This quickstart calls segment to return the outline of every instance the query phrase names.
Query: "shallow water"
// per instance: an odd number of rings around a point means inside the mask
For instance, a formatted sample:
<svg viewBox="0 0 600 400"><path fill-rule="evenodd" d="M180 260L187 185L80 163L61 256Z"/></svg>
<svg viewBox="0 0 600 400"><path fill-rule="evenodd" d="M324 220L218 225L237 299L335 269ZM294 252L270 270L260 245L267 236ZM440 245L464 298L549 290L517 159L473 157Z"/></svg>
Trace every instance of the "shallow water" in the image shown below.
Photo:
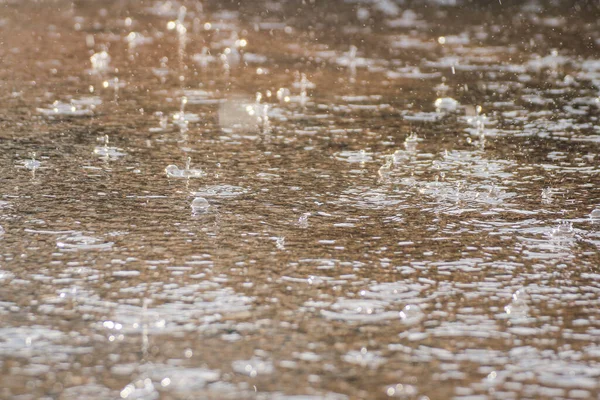
<svg viewBox="0 0 600 400"><path fill-rule="evenodd" d="M484 7L453 1L257 1L237 5L232 2L57 2L0 1L0 372L0 397L19 399L378 398L437 399L600 398L600 163L600 24L592 5L505 1Z"/></svg>

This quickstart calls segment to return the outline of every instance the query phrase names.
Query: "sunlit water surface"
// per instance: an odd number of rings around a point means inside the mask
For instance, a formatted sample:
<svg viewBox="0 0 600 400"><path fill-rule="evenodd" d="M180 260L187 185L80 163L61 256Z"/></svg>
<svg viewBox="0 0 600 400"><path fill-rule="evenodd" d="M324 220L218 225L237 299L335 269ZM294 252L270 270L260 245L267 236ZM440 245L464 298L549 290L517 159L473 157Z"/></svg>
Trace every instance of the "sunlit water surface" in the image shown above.
<svg viewBox="0 0 600 400"><path fill-rule="evenodd" d="M457 1L406 2L389 0L220 2L22 1L0 1L0 397L15 399L331 399L366 398L447 399L599 398L600 392L600 125L600 26L596 9L529 2L507 2L480 8Z"/></svg>

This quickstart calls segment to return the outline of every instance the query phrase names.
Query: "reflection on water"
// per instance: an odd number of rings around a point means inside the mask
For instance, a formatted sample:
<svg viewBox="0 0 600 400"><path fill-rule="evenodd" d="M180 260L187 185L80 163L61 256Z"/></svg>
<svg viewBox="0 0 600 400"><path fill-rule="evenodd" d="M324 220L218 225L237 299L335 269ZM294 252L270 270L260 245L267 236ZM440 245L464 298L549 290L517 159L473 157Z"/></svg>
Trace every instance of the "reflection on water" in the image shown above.
<svg viewBox="0 0 600 400"><path fill-rule="evenodd" d="M0 14L0 126L0 321L0 397L20 399L242 399L453 398L458 399L597 398L600 394L600 203L598 158L600 102L600 41L597 5L580 2L512 1L474 5L465 1L266 1L240 3L215 1L59 2L5 3Z"/></svg>

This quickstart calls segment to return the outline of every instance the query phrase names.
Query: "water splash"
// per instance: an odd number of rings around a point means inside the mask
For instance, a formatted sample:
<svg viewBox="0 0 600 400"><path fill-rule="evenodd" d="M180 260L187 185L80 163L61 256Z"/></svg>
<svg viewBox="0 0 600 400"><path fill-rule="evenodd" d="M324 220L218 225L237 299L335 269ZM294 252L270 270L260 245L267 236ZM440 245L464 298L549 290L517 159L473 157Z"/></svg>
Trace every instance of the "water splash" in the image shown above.
<svg viewBox="0 0 600 400"><path fill-rule="evenodd" d="M40 168L41 164L41 162L35 159L36 155L34 151L31 155L31 159L27 160L26 159L23 163L24 167L30 170L31 170L34 174L36 170Z"/></svg>
<svg viewBox="0 0 600 400"><path fill-rule="evenodd" d="M567 221L562 221L550 231L550 237L553 239L562 240L566 240L571 239L575 236L575 232L572 223Z"/></svg>
<svg viewBox="0 0 600 400"><path fill-rule="evenodd" d="M114 159L127 155L118 148L116 147L109 147L109 136L105 135L103 138L104 144L103 146L95 146L93 153L101 157L108 159Z"/></svg>
<svg viewBox="0 0 600 400"><path fill-rule="evenodd" d="M184 178L182 179L199 178L205 176L205 172L200 169L196 169L190 168L191 161L191 157L188 157L185 168L180 170L176 165L169 165L165 168L165 172L169 178Z"/></svg>
<svg viewBox="0 0 600 400"><path fill-rule="evenodd" d="M448 97L438 98L434 103L435 108L438 113L451 113L456 111L460 105L458 101L452 98Z"/></svg>
<svg viewBox="0 0 600 400"><path fill-rule="evenodd" d="M542 203L547 205L552 203L554 199L554 189L550 187L549 187L542 189L541 194Z"/></svg>
<svg viewBox="0 0 600 400"><path fill-rule="evenodd" d="M107 51L100 51L102 52L95 53L90 57L90 61L92 65L92 69L94 73L101 74L107 72L110 68L110 64L111 58Z"/></svg>

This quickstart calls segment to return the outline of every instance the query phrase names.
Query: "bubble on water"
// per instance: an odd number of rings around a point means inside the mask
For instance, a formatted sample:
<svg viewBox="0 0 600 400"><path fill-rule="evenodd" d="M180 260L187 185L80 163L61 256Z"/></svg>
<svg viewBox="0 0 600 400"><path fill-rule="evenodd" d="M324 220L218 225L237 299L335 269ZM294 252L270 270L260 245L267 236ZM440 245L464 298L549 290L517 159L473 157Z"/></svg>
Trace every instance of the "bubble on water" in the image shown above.
<svg viewBox="0 0 600 400"><path fill-rule="evenodd" d="M92 63L92 68L94 72L99 73L106 72L110 68L110 64L111 58L107 51L100 51L102 52L95 53L90 57L91 65Z"/></svg>
<svg viewBox="0 0 600 400"><path fill-rule="evenodd" d="M600 208L599 208L592 210L589 216L592 223L596 223L596 224L600 223Z"/></svg>
<svg viewBox="0 0 600 400"><path fill-rule="evenodd" d="M192 212L195 214L200 214L205 213L209 210L210 206L210 204L205 198L201 197L195 197L191 204Z"/></svg>
<svg viewBox="0 0 600 400"><path fill-rule="evenodd" d="M402 322L407 325L413 325L419 323L425 317L424 313L418 305L415 304L411 304L404 307L404 310L400 311L399 316Z"/></svg>
<svg viewBox="0 0 600 400"><path fill-rule="evenodd" d="M438 113L451 112L455 112L461 104L456 100L452 98L448 97L443 97L445 98L439 98L435 100L434 105Z"/></svg>

